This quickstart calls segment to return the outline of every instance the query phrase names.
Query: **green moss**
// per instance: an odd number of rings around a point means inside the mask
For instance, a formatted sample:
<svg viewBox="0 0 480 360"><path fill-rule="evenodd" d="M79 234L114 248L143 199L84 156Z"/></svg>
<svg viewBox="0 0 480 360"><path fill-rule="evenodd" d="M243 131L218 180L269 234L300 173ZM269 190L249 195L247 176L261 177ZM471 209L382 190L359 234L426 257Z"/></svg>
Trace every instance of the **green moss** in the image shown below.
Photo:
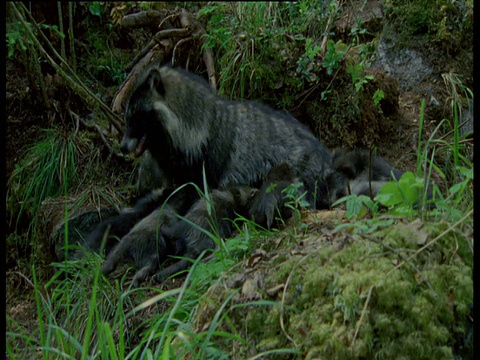
<svg viewBox="0 0 480 360"><path fill-rule="evenodd" d="M392 17L399 32L406 38L417 35L426 35L428 40L432 40L442 48L448 52L457 51L463 47L470 48L472 40L473 30L473 1L428 0L419 0L415 1L403 0L395 0L387 3L386 10L387 17Z"/></svg>
<svg viewBox="0 0 480 360"><path fill-rule="evenodd" d="M451 244L455 238L456 243L468 243L459 232L437 242L410 259L416 270L407 264L395 269L400 260L398 254L388 251L377 243L359 237L341 250L334 246L320 243L316 249L294 256L273 257L267 264L263 264L264 281L270 287L289 281L285 296L279 295L276 299L277 305L250 305L248 311L233 308L229 313L243 337L259 351L294 347L292 342L296 343L303 354L300 358L356 359L360 358L453 359L454 349L462 342L466 333L465 326L469 310L469 304L473 304L473 284L470 263L471 259L463 259ZM375 238L388 242L399 252L408 256L421 247L412 237L415 233L408 232L416 227L410 224L403 224L370 235ZM430 239L443 232L444 224L424 226ZM282 318L285 331L280 328Z"/></svg>
<svg viewBox="0 0 480 360"><path fill-rule="evenodd" d="M441 21L442 15L440 8L449 2L445 0L419 0L415 1L401 0L395 0L390 2L388 10L394 13L400 26L401 23L402 32L412 35L434 33L437 29L437 24Z"/></svg>

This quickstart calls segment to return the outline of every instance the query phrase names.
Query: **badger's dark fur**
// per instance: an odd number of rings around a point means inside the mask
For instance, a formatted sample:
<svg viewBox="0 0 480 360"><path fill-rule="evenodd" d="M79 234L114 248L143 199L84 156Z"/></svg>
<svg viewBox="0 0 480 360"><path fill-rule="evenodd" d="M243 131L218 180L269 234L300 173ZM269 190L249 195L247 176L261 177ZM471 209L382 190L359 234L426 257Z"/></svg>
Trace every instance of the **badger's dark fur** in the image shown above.
<svg viewBox="0 0 480 360"><path fill-rule="evenodd" d="M84 240L85 247L91 251L99 252L101 249L102 241L105 235L108 234L106 241L105 249L110 249L117 244L120 239L124 236L141 220L163 205L168 201L168 207L180 215L185 214L189 207L192 200L198 198L197 192L191 185L182 190L172 193L172 189L157 189L152 191L137 202L133 208L124 209L119 215L111 217L98 225Z"/></svg>
<svg viewBox="0 0 480 360"><path fill-rule="evenodd" d="M294 175L294 172L287 164L283 163L270 170L258 192L254 198L249 213L251 219L257 223L269 229L270 229L277 215L281 219L286 219L292 216L291 209L285 206L287 200L284 192L286 188L295 183L299 183L299 179ZM303 186L300 186L298 196L301 196L303 192Z"/></svg>
<svg viewBox="0 0 480 360"><path fill-rule="evenodd" d="M337 190L344 187L346 179L337 176L332 168L331 155L324 145L304 126L288 114L276 111L261 104L248 101L231 101L212 93L204 79L178 69L164 66L150 69L139 82L128 103L126 113L126 129L121 146L123 152L139 155L148 149L169 180L170 185L179 185L190 181L202 186L203 168L210 188L223 188L240 185L258 187L262 180L273 167L282 163L296 169L296 173L308 193L307 198L313 208L327 208L334 198Z"/></svg>
<svg viewBox="0 0 480 360"><path fill-rule="evenodd" d="M119 264L125 263L129 263L140 270L135 274L133 281L133 286L136 286L143 281L148 276L158 271L160 264L167 259L167 255L173 255L182 254L184 250L182 242L173 242L163 235L163 229L170 227L179 220L174 210L167 205L155 210L136 224L120 241L116 247L109 253L101 268L101 272L106 275L114 271Z"/></svg>
<svg viewBox="0 0 480 360"><path fill-rule="evenodd" d="M191 263L187 260L182 260L159 272L160 265L170 256L183 256L194 259L205 250L214 249L216 244L206 232L224 238L231 236L234 229L232 222L237 215L247 216L249 205L257 190L252 187L230 187L225 190L215 190L207 197L201 198L195 202L184 218L179 217L173 209L167 205L155 210L149 215L136 224L120 241L107 257L101 268L102 273L106 275L114 271L120 263L129 263L135 266L138 270L133 279L133 286L137 286L149 276L158 272L154 279L160 282L167 277L187 268Z"/></svg>
<svg viewBox="0 0 480 360"><path fill-rule="evenodd" d="M196 259L203 251L216 248L216 243L208 233L219 238L227 238L231 236L234 230L233 221L239 216L246 217L253 197L257 190L253 188L244 186L238 186L236 187L230 187L225 190L213 190L209 197L202 198L195 203L182 220L163 230L165 236L185 250L182 256L191 259ZM158 282L162 282L170 276L188 268L191 264L191 261L184 259L160 271L154 276L154 280Z"/></svg>
<svg viewBox="0 0 480 360"><path fill-rule="evenodd" d="M387 182L394 179L398 179L402 176L403 172L391 166L380 156L374 156L370 157L369 151L365 150L360 150L348 151L344 149L337 149L333 154L333 165L334 169L345 176L349 181L349 186L345 190L346 194L352 193L358 195L375 196L380 188Z"/></svg>

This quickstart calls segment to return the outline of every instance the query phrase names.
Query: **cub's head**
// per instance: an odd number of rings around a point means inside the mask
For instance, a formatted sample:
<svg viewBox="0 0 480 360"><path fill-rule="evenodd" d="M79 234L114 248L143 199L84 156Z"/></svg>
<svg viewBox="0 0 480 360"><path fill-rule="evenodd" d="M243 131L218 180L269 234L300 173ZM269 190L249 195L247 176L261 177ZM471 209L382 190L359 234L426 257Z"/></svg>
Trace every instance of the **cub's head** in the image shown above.
<svg viewBox="0 0 480 360"><path fill-rule="evenodd" d="M153 68L145 75L139 79L138 83L129 100L126 107L126 119L125 117L126 126L120 149L125 154L132 154L137 157L141 156L145 150L155 147L157 142L162 141L161 137L163 132L161 124L158 120L159 114L158 106L163 103L165 90L160 71L158 68Z"/></svg>

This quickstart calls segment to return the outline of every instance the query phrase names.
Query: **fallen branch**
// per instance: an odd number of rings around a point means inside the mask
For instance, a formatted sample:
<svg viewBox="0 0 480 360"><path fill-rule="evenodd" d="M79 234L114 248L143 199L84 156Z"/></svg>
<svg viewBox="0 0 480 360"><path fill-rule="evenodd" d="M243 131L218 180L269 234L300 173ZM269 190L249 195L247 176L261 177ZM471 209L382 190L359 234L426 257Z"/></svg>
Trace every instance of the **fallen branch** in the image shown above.
<svg viewBox="0 0 480 360"><path fill-rule="evenodd" d="M208 49L203 46L203 52L202 56L207 69L208 77L209 82L212 88L216 91L217 89L216 77L215 72L213 55L210 49ZM203 43L207 42L203 39Z"/></svg>
<svg viewBox="0 0 480 360"><path fill-rule="evenodd" d="M356 328L352 342L352 347L354 344L361 326L363 322L363 319L364 317L370 301L371 299L372 294L375 287L376 286L372 285L369 290L366 301L364 306L358 323Z"/></svg>
<svg viewBox="0 0 480 360"><path fill-rule="evenodd" d="M282 330L285 335L289 341L290 341L294 344L295 348L298 348L298 344L295 341L286 331L284 325L284 314L285 298L288 286L293 275L295 270L311 255L306 254L308 255L303 256L301 260L295 264L290 272L284 287L283 290L281 303L280 324Z"/></svg>
<svg viewBox="0 0 480 360"><path fill-rule="evenodd" d="M123 113L123 108L126 101L130 96L133 91L133 87L142 71L150 64L154 62L162 63L164 59L172 50L173 46L171 41L167 39L161 42L162 46L158 45L149 52L135 65L114 96L112 103L112 111L117 114Z"/></svg>
<svg viewBox="0 0 480 360"><path fill-rule="evenodd" d="M157 33L152 39L134 58L125 68L125 71L130 71L140 60L142 58L156 45L161 43L162 40L167 39L174 37L184 37L190 34L190 30L186 29L168 29L166 30L162 30Z"/></svg>
<svg viewBox="0 0 480 360"><path fill-rule="evenodd" d="M163 63L165 58L171 54L172 64L174 64L178 48L188 42L198 40L203 44L202 48L203 58L207 70L209 83L215 91L217 87L213 56L211 50L205 47L206 40L203 35L205 34L204 28L195 17L184 9L176 9L175 13L170 15L163 19L159 26L160 28L168 19L179 17L181 28L167 29L158 31L147 44L133 59L124 69L129 74L115 95L112 104L112 111L116 114L122 113L126 101L130 96L133 90L133 87L142 71L152 62ZM129 19L123 19L122 21L133 22L147 21L145 19L148 15L145 11L140 13L129 15ZM172 39L180 39L176 41Z"/></svg>
<svg viewBox="0 0 480 360"><path fill-rule="evenodd" d="M102 130L99 125L93 122L88 122L77 114L70 110L69 112L72 117L78 122L80 122L86 127L90 129L94 129L96 130L105 146L107 147L110 153L119 157L123 158L123 155L117 152L115 152L108 142L103 133Z"/></svg>
<svg viewBox="0 0 480 360"><path fill-rule="evenodd" d="M125 29L135 28L152 25L158 22L166 13L155 10L149 10L147 11L141 11L137 13L124 16L121 21L120 26Z"/></svg>
<svg viewBox="0 0 480 360"><path fill-rule="evenodd" d="M180 15L180 22L183 28L195 29L192 32L192 38L199 39L201 43L202 52L202 56L207 70L208 78L209 82L211 86L215 91L217 90L216 79L214 64L213 55L210 49L206 47L206 38L203 36L207 33L204 28L193 15L188 12L184 9L182 9Z"/></svg>
<svg viewBox="0 0 480 360"><path fill-rule="evenodd" d="M175 61L175 55L177 47L183 45L185 43L193 40L193 37L188 37L183 39L182 39L178 41L175 45L173 49L172 56L172 64L174 67Z"/></svg>
<svg viewBox="0 0 480 360"><path fill-rule="evenodd" d="M175 14L172 14L164 18L158 26L158 29L161 29L164 23L169 20L179 16L179 14L177 13L173 13Z"/></svg>

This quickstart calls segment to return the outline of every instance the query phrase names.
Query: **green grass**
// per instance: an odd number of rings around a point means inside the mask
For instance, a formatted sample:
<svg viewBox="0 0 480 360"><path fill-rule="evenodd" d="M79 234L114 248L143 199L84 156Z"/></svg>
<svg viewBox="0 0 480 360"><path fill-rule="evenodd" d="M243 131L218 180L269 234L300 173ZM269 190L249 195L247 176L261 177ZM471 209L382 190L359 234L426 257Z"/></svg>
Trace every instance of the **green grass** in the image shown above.
<svg viewBox="0 0 480 360"><path fill-rule="evenodd" d="M64 136L59 129L47 129L42 131L44 132L44 140L40 141L28 149L22 157L22 161L17 165L10 178L8 184L10 190L8 197L17 199L19 202L11 206L19 206L19 216L27 210L33 213L38 209L43 200L49 197L54 197L61 194L65 194L71 189L71 185L76 183L78 176L76 168L76 160L78 151L73 136Z"/></svg>
<svg viewBox="0 0 480 360"><path fill-rule="evenodd" d="M319 39L313 44L313 39L323 36L323 31L328 31L327 23L331 25L331 19L338 15L340 7L331 2L302 1L293 3L240 2L236 3L213 3L203 7L198 16L208 17L208 23L205 46L213 50L219 69L219 92L230 98L247 98L271 102L277 101L279 107L292 106L294 99L292 92L300 92L304 85L314 83L321 68L314 59L320 54Z"/></svg>

